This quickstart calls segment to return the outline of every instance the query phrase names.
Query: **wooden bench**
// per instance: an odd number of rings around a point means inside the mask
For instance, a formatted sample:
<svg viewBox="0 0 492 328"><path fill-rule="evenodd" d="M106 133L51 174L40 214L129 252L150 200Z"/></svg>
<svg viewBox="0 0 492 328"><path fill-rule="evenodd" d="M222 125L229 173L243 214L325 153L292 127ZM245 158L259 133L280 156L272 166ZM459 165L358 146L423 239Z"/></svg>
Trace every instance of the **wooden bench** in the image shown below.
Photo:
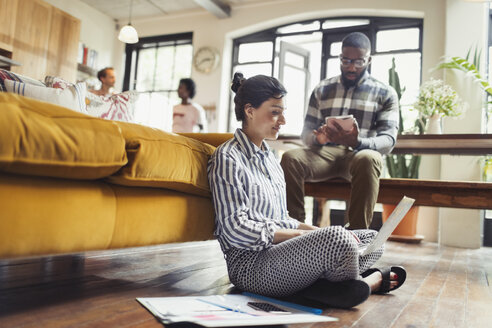
<svg viewBox="0 0 492 328"><path fill-rule="evenodd" d="M492 183L485 182L448 181L434 180L412 179L381 178L378 199L378 203L391 204L397 204L404 195L415 199L415 205L425 206L460 208L479 209L492 209ZM305 182L305 192L306 196L330 199L335 200L349 200L350 196L351 187L348 181L341 179L333 179L320 182Z"/></svg>
<svg viewBox="0 0 492 328"><path fill-rule="evenodd" d="M404 195L415 199L415 205L426 206L459 208L480 209L492 209L492 183L488 182L454 181L414 179L381 178L378 202L386 204L397 204ZM492 134L445 134L441 135L399 135L392 154L423 154L446 155L484 155L492 153ZM341 179L333 179L321 182L305 184L306 195L315 197L340 200L349 200L350 192L350 183Z"/></svg>

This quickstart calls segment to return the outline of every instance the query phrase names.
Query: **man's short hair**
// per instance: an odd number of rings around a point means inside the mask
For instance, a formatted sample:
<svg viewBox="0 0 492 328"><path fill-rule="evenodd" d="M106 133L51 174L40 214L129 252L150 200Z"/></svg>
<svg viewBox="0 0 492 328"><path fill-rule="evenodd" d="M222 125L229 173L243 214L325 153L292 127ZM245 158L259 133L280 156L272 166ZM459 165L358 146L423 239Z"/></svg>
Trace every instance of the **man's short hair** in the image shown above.
<svg viewBox="0 0 492 328"><path fill-rule="evenodd" d="M194 81L190 78L184 78L180 80L179 84L184 84L189 93L189 96L191 99L194 98L194 97L196 93L196 85Z"/></svg>
<svg viewBox="0 0 492 328"><path fill-rule="evenodd" d="M112 67L106 67L104 68L99 71L98 71L97 75L98 81L99 79L102 83L101 78L105 78L107 74L107 70L114 70L114 68Z"/></svg>
<svg viewBox="0 0 492 328"><path fill-rule="evenodd" d="M360 32L355 32L348 34L342 41L342 48L347 47L352 47L360 49L367 49L370 54L371 50L371 46L369 38L364 34Z"/></svg>

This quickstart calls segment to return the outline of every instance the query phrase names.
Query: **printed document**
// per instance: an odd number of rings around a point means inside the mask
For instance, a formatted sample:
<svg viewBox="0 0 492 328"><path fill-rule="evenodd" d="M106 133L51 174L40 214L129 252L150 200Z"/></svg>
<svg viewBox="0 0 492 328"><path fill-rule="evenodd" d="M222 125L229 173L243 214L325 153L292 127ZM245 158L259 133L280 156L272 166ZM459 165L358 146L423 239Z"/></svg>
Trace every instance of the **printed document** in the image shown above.
<svg viewBox="0 0 492 328"><path fill-rule="evenodd" d="M288 314L276 313L257 310L247 305L248 302L265 302L264 298L257 298L240 294L228 294L224 295L171 297L137 298L137 301L146 308L160 321L164 324L183 322L190 322L207 327L256 326L267 325L288 324L322 322L337 321L338 319L328 316L314 314L307 311L300 310L297 304L284 302L274 303L275 299L269 299L270 303L289 312ZM289 303L294 307L288 307Z"/></svg>

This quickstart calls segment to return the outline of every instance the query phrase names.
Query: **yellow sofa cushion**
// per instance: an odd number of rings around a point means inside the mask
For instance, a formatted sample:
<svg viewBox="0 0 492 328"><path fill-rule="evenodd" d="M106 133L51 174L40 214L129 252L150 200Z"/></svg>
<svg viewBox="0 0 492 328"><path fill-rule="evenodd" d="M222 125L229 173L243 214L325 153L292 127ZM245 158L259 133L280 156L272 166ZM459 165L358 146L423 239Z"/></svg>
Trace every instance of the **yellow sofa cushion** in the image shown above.
<svg viewBox="0 0 492 328"><path fill-rule="evenodd" d="M114 233L116 209L116 201L114 193L108 185L101 181L90 181L35 177L0 173L0 258L54 254L55 253L67 253L101 249L105 249L109 247Z"/></svg>
<svg viewBox="0 0 492 328"><path fill-rule="evenodd" d="M127 161L125 150L125 142L121 135L119 128L114 122L103 120L86 115L55 105L28 98L16 94L1 92L0 97L0 170L16 173L34 175L66 178L85 179L95 179L107 176L119 170Z"/></svg>
<svg viewBox="0 0 492 328"><path fill-rule="evenodd" d="M216 147L190 138L135 124L122 122L115 122L119 126L126 141L126 147L128 162L120 171L107 178L112 183L128 186L159 187L204 196L210 196L210 191L207 176L207 162Z"/></svg>
<svg viewBox="0 0 492 328"><path fill-rule="evenodd" d="M214 222L214 208L210 198L181 193L176 191L154 188L136 188L112 185L116 200L116 217L113 237L109 248L131 247L166 243L205 240L213 238Z"/></svg>

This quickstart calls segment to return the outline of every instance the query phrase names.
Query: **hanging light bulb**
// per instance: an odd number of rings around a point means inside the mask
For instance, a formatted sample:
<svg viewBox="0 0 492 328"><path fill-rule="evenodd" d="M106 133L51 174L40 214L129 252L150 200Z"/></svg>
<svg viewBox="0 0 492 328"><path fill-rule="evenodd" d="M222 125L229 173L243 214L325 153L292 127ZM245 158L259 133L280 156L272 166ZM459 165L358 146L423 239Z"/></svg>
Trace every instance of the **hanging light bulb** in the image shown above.
<svg viewBox="0 0 492 328"><path fill-rule="evenodd" d="M131 24L131 20L132 10L133 0L131 0L130 7L129 21L128 25L123 26L119 33L118 39L123 42L125 43L129 43L131 44L136 43L139 41L138 34L136 30Z"/></svg>

